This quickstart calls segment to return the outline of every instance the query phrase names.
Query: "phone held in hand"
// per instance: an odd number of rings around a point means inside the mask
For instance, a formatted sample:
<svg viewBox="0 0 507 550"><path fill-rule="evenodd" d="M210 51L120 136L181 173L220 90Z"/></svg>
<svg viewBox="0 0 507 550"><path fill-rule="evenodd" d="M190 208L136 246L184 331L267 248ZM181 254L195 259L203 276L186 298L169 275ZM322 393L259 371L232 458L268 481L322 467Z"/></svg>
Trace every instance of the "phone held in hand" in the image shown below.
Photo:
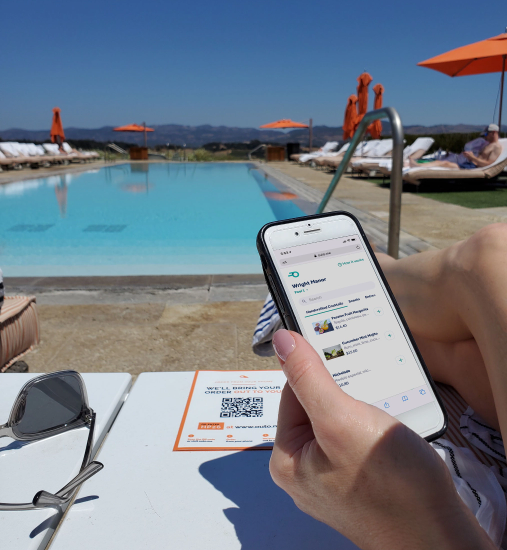
<svg viewBox="0 0 507 550"><path fill-rule="evenodd" d="M387 412L430 442L444 434L447 424L447 414L414 340L358 220L348 212L341 211L270 223L262 227L257 238L257 247L260 255L267 284L286 328L300 333L317 351L336 383L348 394Z"/></svg>

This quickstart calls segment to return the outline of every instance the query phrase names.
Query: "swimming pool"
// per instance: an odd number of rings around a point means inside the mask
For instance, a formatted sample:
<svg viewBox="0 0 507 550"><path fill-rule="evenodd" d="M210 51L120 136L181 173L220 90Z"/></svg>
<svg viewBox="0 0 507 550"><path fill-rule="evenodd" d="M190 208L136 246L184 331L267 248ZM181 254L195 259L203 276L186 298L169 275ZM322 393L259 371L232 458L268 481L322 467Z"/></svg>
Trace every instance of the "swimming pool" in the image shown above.
<svg viewBox="0 0 507 550"><path fill-rule="evenodd" d="M227 274L262 272L255 246L255 237L261 226L270 221L305 215L297 202L250 164L236 163L127 163L98 169L0 185L0 266L7 277L126 275Z"/></svg>

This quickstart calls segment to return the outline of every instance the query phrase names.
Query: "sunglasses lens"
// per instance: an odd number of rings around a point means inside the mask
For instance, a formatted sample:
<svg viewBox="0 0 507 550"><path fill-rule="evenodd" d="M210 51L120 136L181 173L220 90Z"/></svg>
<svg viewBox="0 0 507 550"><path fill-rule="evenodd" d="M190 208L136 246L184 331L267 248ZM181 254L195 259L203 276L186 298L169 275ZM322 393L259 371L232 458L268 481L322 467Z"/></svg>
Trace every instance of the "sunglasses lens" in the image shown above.
<svg viewBox="0 0 507 550"><path fill-rule="evenodd" d="M84 402L84 397L79 378L71 373L41 380L32 386L26 395L25 404L18 416L16 430L23 435L32 435L62 427L76 420L81 413Z"/></svg>

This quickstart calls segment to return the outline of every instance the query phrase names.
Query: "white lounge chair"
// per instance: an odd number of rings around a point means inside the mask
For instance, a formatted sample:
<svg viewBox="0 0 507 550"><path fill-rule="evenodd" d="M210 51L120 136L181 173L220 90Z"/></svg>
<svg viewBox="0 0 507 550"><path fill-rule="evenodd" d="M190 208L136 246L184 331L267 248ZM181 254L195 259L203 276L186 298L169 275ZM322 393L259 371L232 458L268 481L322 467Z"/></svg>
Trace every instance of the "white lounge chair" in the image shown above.
<svg viewBox="0 0 507 550"><path fill-rule="evenodd" d="M363 172L365 166L377 165L380 161L391 157L393 146L393 139L386 139L382 141L367 154L365 158L360 158L362 159L352 161L351 164L352 171L359 172Z"/></svg>
<svg viewBox="0 0 507 550"><path fill-rule="evenodd" d="M424 164L412 168L408 167L403 169L403 180L411 184L419 185L424 180L451 180L456 181L484 179L492 179L499 175L507 166L507 139L500 139L499 141L502 146L502 152L496 161L485 167L478 167L474 169L456 169L440 167L425 167Z"/></svg>
<svg viewBox="0 0 507 550"><path fill-rule="evenodd" d="M355 160L360 160L371 156L375 156L375 151L379 145L381 148L381 152L384 145L380 145L382 141L389 141L387 140L372 140L368 141L364 141L359 143L355 150L352 158ZM344 153L334 156L327 156L315 161L317 165L330 167L331 168L337 168L345 155L345 151Z"/></svg>
<svg viewBox="0 0 507 550"><path fill-rule="evenodd" d="M15 167L18 163L15 158L9 157L6 156L0 148L0 167Z"/></svg>
<svg viewBox="0 0 507 550"><path fill-rule="evenodd" d="M404 148L403 155L404 164L408 164L408 159L416 160L421 159L434 143L434 139L429 137L419 137L412 144ZM379 162L377 168L370 168L370 170L377 170L385 175L390 175L392 168L392 159L384 159Z"/></svg>
<svg viewBox="0 0 507 550"><path fill-rule="evenodd" d="M315 158L328 153L332 151L338 147L338 141L327 141L318 151L314 151L310 153L295 154L290 156L290 160L296 161L304 164L313 158Z"/></svg>
<svg viewBox="0 0 507 550"><path fill-rule="evenodd" d="M80 161L84 161L91 160L99 158L99 156L96 152L92 151L79 151L73 148L66 142L62 143L62 147L67 155Z"/></svg>
<svg viewBox="0 0 507 550"><path fill-rule="evenodd" d="M23 165L30 165L38 163L38 157L31 157L28 153L27 148L24 146L27 144L20 144L16 142L0 142L0 150L6 158L11 160L10 165L14 167L20 167ZM3 164L7 166L7 163Z"/></svg>

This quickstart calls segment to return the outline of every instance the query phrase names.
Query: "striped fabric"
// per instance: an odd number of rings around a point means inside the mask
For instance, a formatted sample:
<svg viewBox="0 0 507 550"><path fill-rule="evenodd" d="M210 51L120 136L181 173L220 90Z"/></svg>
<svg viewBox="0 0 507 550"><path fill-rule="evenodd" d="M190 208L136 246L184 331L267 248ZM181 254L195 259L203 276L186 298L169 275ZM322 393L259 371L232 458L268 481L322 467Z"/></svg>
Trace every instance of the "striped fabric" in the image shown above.
<svg viewBox="0 0 507 550"><path fill-rule="evenodd" d="M479 461L488 466L495 466L501 469L505 468L506 464L505 458L502 459L501 453L489 453L485 452L479 448L465 436L460 427L463 415L470 410L468 405L454 388L445 384L437 383L438 390L443 401L449 417L448 428L443 438L448 440L452 443L459 447L466 447L477 457ZM496 454L498 458L491 456ZM493 431L490 427L488 430Z"/></svg>
<svg viewBox="0 0 507 550"><path fill-rule="evenodd" d="M34 348L34 346L40 342L40 329L38 316L35 301L35 297L29 297L15 296L13 297L5 297L4 304L0 312L0 373L5 371L12 364Z"/></svg>
<svg viewBox="0 0 507 550"><path fill-rule="evenodd" d="M274 355L272 344L272 335L280 328L282 328L282 322L275 304L270 294L269 293L262 308L253 336L252 346L254 353L260 356L270 356Z"/></svg>

